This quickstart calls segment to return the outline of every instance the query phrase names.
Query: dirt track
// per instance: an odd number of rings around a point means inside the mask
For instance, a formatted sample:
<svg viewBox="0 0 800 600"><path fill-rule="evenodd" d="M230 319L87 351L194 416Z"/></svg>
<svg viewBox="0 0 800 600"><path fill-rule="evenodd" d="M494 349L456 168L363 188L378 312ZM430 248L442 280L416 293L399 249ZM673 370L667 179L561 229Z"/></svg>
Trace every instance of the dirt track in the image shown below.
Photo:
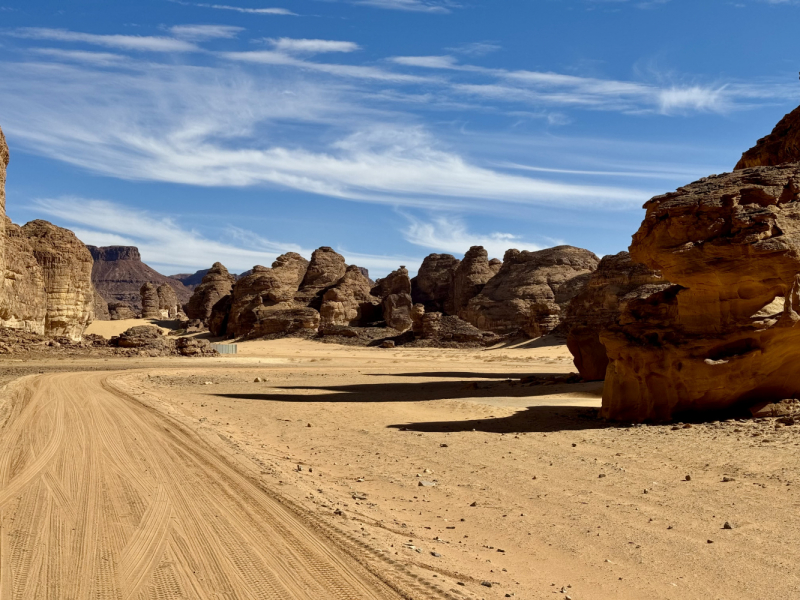
<svg viewBox="0 0 800 600"><path fill-rule="evenodd" d="M4 405L0 468L0 516L2 520L0 598L266 598L351 599L403 597L389 587L413 589L415 581L402 582L403 573L392 574L388 563L379 567L386 582L373 576L368 561L355 562L347 553L347 540L336 541L320 532L321 525L293 510L231 466L224 458L185 429L114 388L103 373L66 373L27 378L15 384L14 401ZM447 597L426 587L425 598Z"/></svg>

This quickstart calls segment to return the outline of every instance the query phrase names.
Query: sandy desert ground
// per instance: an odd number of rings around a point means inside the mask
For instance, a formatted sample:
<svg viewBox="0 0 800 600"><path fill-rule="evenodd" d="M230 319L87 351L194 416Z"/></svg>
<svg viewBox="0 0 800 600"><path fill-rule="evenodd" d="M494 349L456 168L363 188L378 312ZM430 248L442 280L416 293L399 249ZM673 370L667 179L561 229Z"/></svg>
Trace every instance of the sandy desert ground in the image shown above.
<svg viewBox="0 0 800 600"><path fill-rule="evenodd" d="M603 384L522 384L522 376L570 373L572 366L566 347L547 339L487 350L353 348L291 339L239 344L238 355L212 358L1 360L0 421L0 598L482 598L663 599L795 598L800 592L798 536L798 426L785 427L771 419L628 427L605 424L595 418Z"/></svg>

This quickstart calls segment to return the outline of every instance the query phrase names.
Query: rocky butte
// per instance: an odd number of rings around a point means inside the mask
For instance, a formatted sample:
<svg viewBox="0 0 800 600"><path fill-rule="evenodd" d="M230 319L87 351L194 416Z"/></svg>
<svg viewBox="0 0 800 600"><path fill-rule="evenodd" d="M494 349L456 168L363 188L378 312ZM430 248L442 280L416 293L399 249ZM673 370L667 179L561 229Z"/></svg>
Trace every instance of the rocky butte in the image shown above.
<svg viewBox="0 0 800 600"><path fill-rule="evenodd" d="M610 359L603 398L602 417L632 421L665 421L686 413L745 407L760 402L800 396L800 271L800 163L773 165L780 160L796 161L797 111L785 118L776 138L759 141L755 149L745 153L745 163L753 166L699 180L672 193L655 197L645 204L646 216L630 247L631 259L659 272L673 285L652 296L631 301L617 323L600 334ZM789 118L793 128L784 127Z"/></svg>

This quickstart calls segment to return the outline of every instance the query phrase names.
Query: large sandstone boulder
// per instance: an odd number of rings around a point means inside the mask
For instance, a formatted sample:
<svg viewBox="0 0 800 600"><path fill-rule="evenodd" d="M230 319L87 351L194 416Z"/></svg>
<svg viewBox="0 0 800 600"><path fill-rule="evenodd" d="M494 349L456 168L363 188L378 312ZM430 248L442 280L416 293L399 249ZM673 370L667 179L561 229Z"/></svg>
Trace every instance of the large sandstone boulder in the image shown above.
<svg viewBox="0 0 800 600"><path fill-rule="evenodd" d="M45 324L45 335L62 336L77 340L94 318L94 289L91 278L92 266L93 261L91 255L84 245L72 232L42 220L36 220L28 223L22 227L22 233L27 237L37 262L42 268L47 296Z"/></svg>
<svg viewBox="0 0 800 600"><path fill-rule="evenodd" d="M427 311L436 311L440 312L444 310L452 287L456 270L461 261L448 254L430 254L424 259L416 277L411 280L411 295L414 303L422 303Z"/></svg>
<svg viewBox="0 0 800 600"><path fill-rule="evenodd" d="M262 311L256 312L260 307L275 307L279 305L282 310L294 308L294 297L303 281L309 262L297 253L291 252L278 257L271 267L255 266L250 274L237 281L233 289L231 306L226 332L233 337L250 336L255 330L258 319L265 316Z"/></svg>
<svg viewBox="0 0 800 600"><path fill-rule="evenodd" d="M134 319L138 317L137 312L129 304L120 302L113 302L108 304L108 309L110 317L110 320L123 320Z"/></svg>
<svg viewBox="0 0 800 600"><path fill-rule="evenodd" d="M648 297L671 286L658 272L632 260L628 252L621 252L615 255L604 256L597 269L590 277L585 287L569 303L565 320L559 330L567 334L567 346L574 358L574 362L583 380L604 380L608 362L605 348L600 340L600 332L615 324L630 302L639 299Z"/></svg>
<svg viewBox="0 0 800 600"><path fill-rule="evenodd" d="M159 304L159 309L161 318L175 319L178 315L179 309L177 295L171 285L164 283L157 287L157 293Z"/></svg>
<svg viewBox="0 0 800 600"><path fill-rule="evenodd" d="M142 312L142 319L159 319L161 315L159 307L159 298L156 286L149 282L145 282L140 289Z"/></svg>
<svg viewBox="0 0 800 600"><path fill-rule="evenodd" d="M359 267L351 265L347 267L345 274L334 286L327 289L323 296L320 312L322 326L336 325L351 326L362 326L381 319L380 299L371 294L371 285L369 279L365 277Z"/></svg>
<svg viewBox="0 0 800 600"><path fill-rule="evenodd" d="M558 325L571 299L580 292L599 263L599 259L590 251L570 246L561 246L535 252L512 250L507 251L500 271L483 288L480 294L472 298L464 309L459 312L460 317L482 330L505 334L519 331L530 337L537 337L547 334Z"/></svg>
<svg viewBox="0 0 800 600"><path fill-rule="evenodd" d="M5 268L0 289L0 327L19 329L42 335L45 333L45 319L47 312L47 294L45 288L44 274L34 255L32 246L20 227L12 223L7 217L3 217L5 238L0 240L5 244Z"/></svg>
<svg viewBox="0 0 800 600"><path fill-rule="evenodd" d="M188 319L198 319L205 322L210 316L213 306L222 298L231 293L233 285L236 280L221 263L216 262L212 267L203 277L201 282L195 289L189 301L184 308Z"/></svg>
<svg viewBox="0 0 800 600"><path fill-rule="evenodd" d="M758 166L774 166L789 163L800 162L800 106L790 113L784 116L769 135L759 139L756 145L744 153L735 167L735 171Z"/></svg>
<svg viewBox="0 0 800 600"><path fill-rule="evenodd" d="M383 317L387 326L402 332L412 329L413 323L411 312L414 303L411 294L411 282L406 267L402 266L378 281L372 291L372 295L382 298Z"/></svg>
<svg viewBox="0 0 800 600"><path fill-rule="evenodd" d="M667 420L683 413L723 409L765 401L799 397L800 391L800 270L800 164L760 167L709 177L647 202L645 218L630 247L632 259L660 272L675 285L647 299L630 303L619 324L600 334L610 361L604 390L602 416L628 421Z"/></svg>
<svg viewBox="0 0 800 600"><path fill-rule="evenodd" d="M190 300L192 292L179 281L160 274L143 262L137 248L132 246L115 246L103 247L87 246L94 260L92 271L92 280L97 291L110 303L125 302L138 311L142 309L140 290L142 285L147 282L157 287L165 283L169 284L176 293L180 307Z"/></svg>
<svg viewBox="0 0 800 600"><path fill-rule="evenodd" d="M454 315L461 316L462 311L466 308L470 300L479 294L490 279L496 275L497 271L490 265L487 251L481 246L473 246L467 252L455 271L449 297L445 306L445 312Z"/></svg>
<svg viewBox="0 0 800 600"><path fill-rule="evenodd" d="M347 267L344 257L329 247L321 247L314 251L299 289L294 299L298 306L305 306L320 310L326 290L337 283L345 274Z"/></svg>
<svg viewBox="0 0 800 600"><path fill-rule="evenodd" d="M296 306L285 308L278 306L261 306L254 309L256 319L252 328L245 337L254 338L268 336L283 335L301 332L316 332L320 325L320 314L315 308Z"/></svg>

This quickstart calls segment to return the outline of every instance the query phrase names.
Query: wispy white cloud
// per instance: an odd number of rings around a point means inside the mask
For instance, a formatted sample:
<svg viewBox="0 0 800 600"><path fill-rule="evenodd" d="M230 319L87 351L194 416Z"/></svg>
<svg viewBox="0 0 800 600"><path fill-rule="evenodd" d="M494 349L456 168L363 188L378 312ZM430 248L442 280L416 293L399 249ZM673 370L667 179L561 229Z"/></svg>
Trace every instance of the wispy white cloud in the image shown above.
<svg viewBox="0 0 800 600"><path fill-rule="evenodd" d="M128 57L124 55L111 53L50 48L32 48L31 52L40 55L55 59L73 62L85 63L101 67L115 66L116 67L123 65L129 61Z"/></svg>
<svg viewBox="0 0 800 600"><path fill-rule="evenodd" d="M458 46L446 48L448 51L459 54L478 57L487 55L500 50L503 48L499 44L488 42L473 42Z"/></svg>
<svg viewBox="0 0 800 600"><path fill-rule="evenodd" d="M104 35L76 32L63 29L39 28L20 28L7 33L21 38L67 42L83 43L131 51L172 52L193 52L199 49L196 45L187 41L166 37L121 35L117 34L109 35Z"/></svg>
<svg viewBox="0 0 800 600"><path fill-rule="evenodd" d="M215 39L227 39L234 38L245 29L241 27L224 25L204 25L180 25L174 26L169 29L170 33L176 38L191 41L203 41Z"/></svg>
<svg viewBox="0 0 800 600"><path fill-rule="evenodd" d="M353 0L353 3L368 6L386 9L418 12L437 13L446 14L451 12L451 8L459 6L452 2L432 2L421 0Z"/></svg>
<svg viewBox="0 0 800 600"><path fill-rule="evenodd" d="M283 8L249 8L230 5L203 3L196 3L180 2L176 2L181 4L214 9L221 10L233 11L246 14L263 15L294 16L298 16L298 14L287 9Z"/></svg>
<svg viewBox="0 0 800 600"><path fill-rule="evenodd" d="M436 69L450 69L457 66L455 59L451 56L444 55L440 56L403 56L391 57L391 62L400 65Z"/></svg>
<svg viewBox="0 0 800 600"><path fill-rule="evenodd" d="M316 39L297 39L285 38L268 39L276 51L280 52L302 54L312 54L336 52L348 53L356 51L360 49L359 45L355 43L347 41L339 41Z"/></svg>
<svg viewBox="0 0 800 600"><path fill-rule="evenodd" d="M513 248L532 251L543 249L542 245L528 241L517 235L507 233L495 232L484 234L470 232L463 221L451 215L437 217L429 221L425 221L406 215L410 225L403 232L406 240L411 243L426 248L461 255L465 253L471 246L484 246L491 257L502 258L506 250ZM564 243L557 240L550 240L550 245Z"/></svg>

